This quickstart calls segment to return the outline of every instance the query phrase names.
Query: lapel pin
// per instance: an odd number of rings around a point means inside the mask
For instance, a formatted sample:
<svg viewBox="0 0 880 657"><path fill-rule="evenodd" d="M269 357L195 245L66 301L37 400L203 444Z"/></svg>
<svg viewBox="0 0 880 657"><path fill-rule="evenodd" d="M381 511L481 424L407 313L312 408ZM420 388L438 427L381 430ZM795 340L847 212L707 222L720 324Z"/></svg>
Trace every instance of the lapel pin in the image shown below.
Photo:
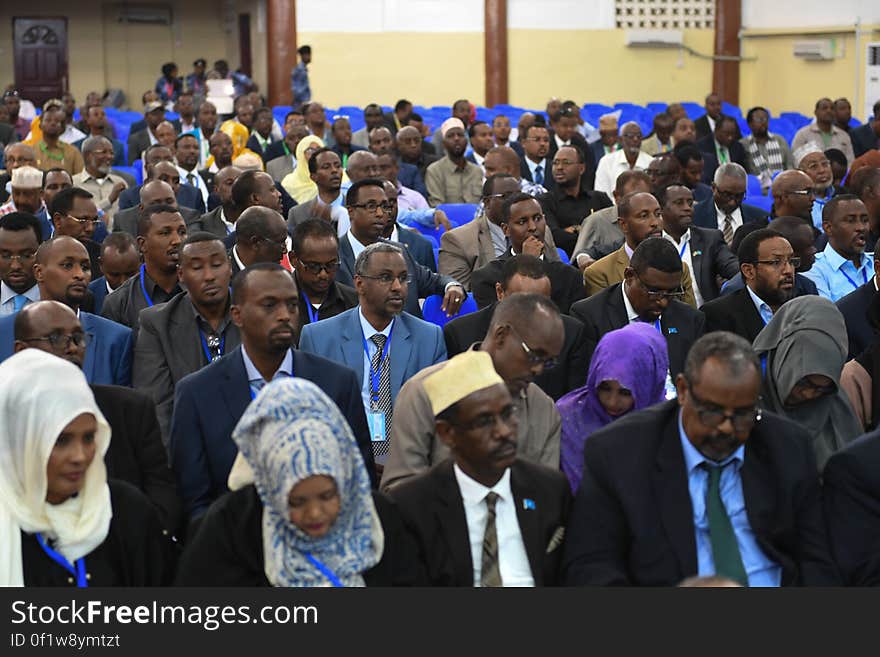
<svg viewBox="0 0 880 657"><path fill-rule="evenodd" d="M696 250L692 252L692 257L694 257L702 255L702 251L700 250Z"/></svg>
<svg viewBox="0 0 880 657"><path fill-rule="evenodd" d="M526 510L534 510L536 509L536 505L534 501L533 500L528 498L524 498L523 501L523 508Z"/></svg>
<svg viewBox="0 0 880 657"><path fill-rule="evenodd" d="M668 327L667 332L667 334L677 334L678 332L676 327Z"/></svg>

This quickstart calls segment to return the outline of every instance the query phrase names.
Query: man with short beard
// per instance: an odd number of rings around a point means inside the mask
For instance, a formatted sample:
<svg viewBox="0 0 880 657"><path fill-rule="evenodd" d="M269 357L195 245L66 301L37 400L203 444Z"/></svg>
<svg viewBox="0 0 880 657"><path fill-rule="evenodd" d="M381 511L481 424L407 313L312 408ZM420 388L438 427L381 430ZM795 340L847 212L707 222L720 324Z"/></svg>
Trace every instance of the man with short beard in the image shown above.
<svg viewBox="0 0 880 657"><path fill-rule="evenodd" d="M474 164L466 160L464 156L467 146L467 141L463 122L455 117L445 121L441 127L442 141L447 153L446 157L430 165L426 172L426 186L428 190L428 202L433 207L445 203L476 203L480 201L482 185L482 170Z"/></svg>
<svg viewBox="0 0 880 657"><path fill-rule="evenodd" d="M642 134L641 129L637 123L631 121L623 125L620 132L621 146L619 150L609 153L600 160L596 172L594 190L606 193L610 197L614 190L617 177L622 171L637 169L645 170L651 162L651 156L641 150Z"/></svg>
<svg viewBox="0 0 880 657"><path fill-rule="evenodd" d="M64 130L64 111L56 107L52 107L41 114L40 119L40 127L42 131L42 138L36 145L36 167L44 171L56 167L64 168L72 175L79 173L84 167L83 158L80 152L74 147L62 141L61 136Z"/></svg>
<svg viewBox="0 0 880 657"><path fill-rule="evenodd" d="M112 137L107 135L107 121L104 109L101 105L90 106L84 116L84 123L87 129L87 134L81 139L71 144L82 152L85 160L84 145L85 141L90 137L104 137L109 140L112 147L113 157L111 161L113 166L125 166L126 164L124 145L119 141Z"/></svg>
<svg viewBox="0 0 880 657"><path fill-rule="evenodd" d="M85 139L82 144L82 150L85 163L85 169L73 177L73 184L91 193L97 206L107 217L107 223L112 229L112 220L118 209L118 199L123 190L128 188L127 182L121 177L111 171L113 156L113 144L104 136L92 136Z"/></svg>
<svg viewBox="0 0 880 657"><path fill-rule="evenodd" d="M40 290L40 299L58 301L68 306L77 313L84 332L89 337L82 369L89 384L97 384L131 386L132 335L131 330L112 321L81 310L81 305L86 298L88 284L91 278L90 260L85 247L73 237L61 236L43 243L37 251L34 273ZM12 355L14 347L14 314L0 318L0 362Z"/></svg>

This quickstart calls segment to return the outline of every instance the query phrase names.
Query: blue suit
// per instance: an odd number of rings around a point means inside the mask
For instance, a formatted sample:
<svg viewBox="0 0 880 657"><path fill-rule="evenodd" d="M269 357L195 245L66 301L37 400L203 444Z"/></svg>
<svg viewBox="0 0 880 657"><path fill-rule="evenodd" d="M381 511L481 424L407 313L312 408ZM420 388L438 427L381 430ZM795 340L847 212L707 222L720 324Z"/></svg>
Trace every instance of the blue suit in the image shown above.
<svg viewBox="0 0 880 657"><path fill-rule="evenodd" d="M403 312L396 318L392 332L389 356L391 360L391 389L392 403L396 398L401 386L419 371L429 366L446 360L447 356L442 330L437 326ZM359 317L359 306L333 317L304 326L300 339L300 349L323 357L344 365L358 373L360 382L365 381L363 333Z"/></svg>
<svg viewBox="0 0 880 657"><path fill-rule="evenodd" d="M93 314L81 311L79 318L83 331L90 337L82 369L89 384L130 386L133 348L132 333L130 329L115 322ZM15 314L0 318L0 363L14 354L14 324Z"/></svg>
<svg viewBox="0 0 880 657"><path fill-rule="evenodd" d="M437 266L432 243L422 235L414 231L398 226L398 238L400 243L404 245L416 262L428 268L433 272L437 272Z"/></svg>
<svg viewBox="0 0 880 657"><path fill-rule="evenodd" d="M700 227L715 229L719 228L714 200L711 197L708 201L695 205L693 215L693 224ZM762 219L766 219L769 214L760 208L743 203L740 207L742 217L743 225Z"/></svg>
<svg viewBox="0 0 880 657"><path fill-rule="evenodd" d="M192 517L203 513L214 500L227 491L227 480L238 450L231 438L233 430L252 400L240 346L213 363L183 378L176 386L170 438L171 465L178 479L179 489L187 514ZM366 419L361 396L361 382L354 372L326 359L293 349L293 375L314 382L335 402L350 425L360 448L371 480L376 485L374 464Z"/></svg>
<svg viewBox="0 0 880 657"><path fill-rule="evenodd" d="M96 315L100 315L104 300L108 294L106 283L106 278L103 276L92 281L88 287L94 297L94 310Z"/></svg>
<svg viewBox="0 0 880 657"><path fill-rule="evenodd" d="M400 184L416 191L426 199L428 198L428 192L421 174L417 166L401 161L399 164L399 169L398 180Z"/></svg>
<svg viewBox="0 0 880 657"><path fill-rule="evenodd" d="M196 210L203 214L207 212L201 193L195 187L182 183L179 188L176 196L179 206ZM118 199L119 202L118 211L124 210L139 205L140 201L139 193L142 186L126 189L120 195Z"/></svg>

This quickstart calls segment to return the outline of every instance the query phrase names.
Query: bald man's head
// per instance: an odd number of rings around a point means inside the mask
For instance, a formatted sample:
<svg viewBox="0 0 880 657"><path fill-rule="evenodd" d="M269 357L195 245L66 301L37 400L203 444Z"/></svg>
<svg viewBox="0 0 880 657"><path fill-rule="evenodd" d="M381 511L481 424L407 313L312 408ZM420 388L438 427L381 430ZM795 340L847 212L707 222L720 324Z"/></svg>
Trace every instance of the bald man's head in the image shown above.
<svg viewBox="0 0 880 657"><path fill-rule="evenodd" d="M82 368L86 348L85 335L76 313L65 304L50 299L29 304L22 309L16 316L14 324L14 353L29 348L36 348L67 360Z"/></svg>
<svg viewBox="0 0 880 657"><path fill-rule="evenodd" d="M154 205L169 205L173 207L178 207L177 201L172 186L166 182L159 180L152 180L147 182L141 187L140 194L140 209Z"/></svg>
<svg viewBox="0 0 880 657"><path fill-rule="evenodd" d="M513 149L507 146L497 146L490 149L487 153L484 160L484 165L487 178L497 174L503 174L517 178L518 181L520 177L520 162L519 157Z"/></svg>
<svg viewBox="0 0 880 657"><path fill-rule="evenodd" d="M353 183L366 178L376 178L380 177L380 172L377 159L375 154L369 151L357 151L348 157L347 167L346 171L349 178Z"/></svg>

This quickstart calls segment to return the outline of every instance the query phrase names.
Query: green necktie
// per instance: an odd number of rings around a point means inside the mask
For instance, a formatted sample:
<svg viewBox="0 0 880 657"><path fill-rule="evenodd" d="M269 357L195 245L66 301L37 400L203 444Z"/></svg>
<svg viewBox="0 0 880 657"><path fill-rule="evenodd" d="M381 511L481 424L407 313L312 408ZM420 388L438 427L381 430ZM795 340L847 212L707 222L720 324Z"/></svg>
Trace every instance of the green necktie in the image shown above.
<svg viewBox="0 0 880 657"><path fill-rule="evenodd" d="M748 580L735 534L729 517L723 503L720 492L720 480L723 467L712 466L704 462L703 466L708 472L708 483L706 497L706 510L709 526L710 539L716 575L727 577L738 582L744 586L748 586Z"/></svg>
<svg viewBox="0 0 880 657"><path fill-rule="evenodd" d="M489 491L485 499L488 511L482 549L481 578L480 587L502 587L502 582L500 571L496 525L496 503L499 497L497 493Z"/></svg>

